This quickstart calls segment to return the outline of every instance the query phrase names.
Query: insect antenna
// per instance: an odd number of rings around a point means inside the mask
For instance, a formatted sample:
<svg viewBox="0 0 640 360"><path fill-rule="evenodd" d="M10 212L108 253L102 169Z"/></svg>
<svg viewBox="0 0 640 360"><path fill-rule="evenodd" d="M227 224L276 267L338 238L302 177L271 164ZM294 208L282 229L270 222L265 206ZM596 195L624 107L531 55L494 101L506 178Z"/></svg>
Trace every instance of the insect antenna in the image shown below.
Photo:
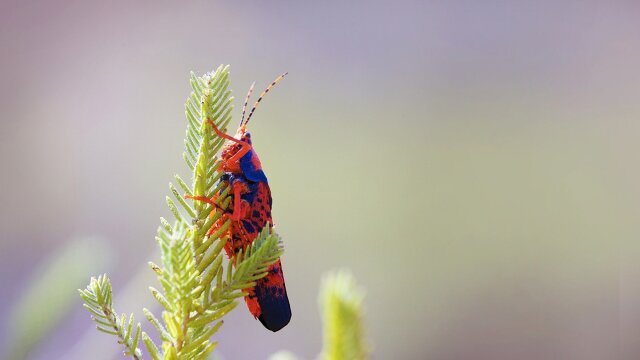
<svg viewBox="0 0 640 360"><path fill-rule="evenodd" d="M245 101L243 105L242 112L242 116L240 124L241 127L244 121L246 109L247 105L254 88L255 84L255 82L253 82L250 87L247 94Z"/></svg>
<svg viewBox="0 0 640 360"><path fill-rule="evenodd" d="M288 72L285 72L285 73L281 75L272 82L262 93L255 103L248 116L246 122L245 120L244 125L248 124L248 123L254 112L264 96L268 93L271 89L272 88L288 74Z"/></svg>

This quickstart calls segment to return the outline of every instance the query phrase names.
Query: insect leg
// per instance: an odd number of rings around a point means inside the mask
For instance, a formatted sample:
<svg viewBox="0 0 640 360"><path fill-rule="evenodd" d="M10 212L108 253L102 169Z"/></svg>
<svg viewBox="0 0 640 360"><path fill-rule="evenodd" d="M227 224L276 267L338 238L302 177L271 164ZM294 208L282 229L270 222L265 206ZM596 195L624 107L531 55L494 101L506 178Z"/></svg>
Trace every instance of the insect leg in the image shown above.
<svg viewBox="0 0 640 360"><path fill-rule="evenodd" d="M239 161L239 159L251 150L251 145L246 142L236 139L226 134L219 130L215 124L209 119L207 119L208 124L211 126L218 136L241 145L241 149L232 157L226 161L232 162Z"/></svg>
<svg viewBox="0 0 640 360"><path fill-rule="evenodd" d="M216 195L211 199L204 196L198 196L184 195L184 199L190 199L204 202L213 206L217 210L221 210L222 214L221 218L215 223L213 224L207 233L207 236L211 236L214 233L219 229L221 225L219 221L222 221L222 225L228 218L227 210L223 208L218 204L216 202L218 197ZM213 212L208 216L213 216L214 212Z"/></svg>
<svg viewBox="0 0 640 360"><path fill-rule="evenodd" d="M246 184L240 182L236 182L232 184L234 196L234 208L231 217L232 221L239 221L244 218L246 218L247 209L251 206L247 201L242 199L241 196L244 192L245 194L248 190Z"/></svg>
<svg viewBox="0 0 640 360"><path fill-rule="evenodd" d="M184 198L199 201L204 202L210 205L214 206L214 207L223 211L225 210L220 205L215 202L216 200L215 198L211 199L204 196L200 196L184 195Z"/></svg>

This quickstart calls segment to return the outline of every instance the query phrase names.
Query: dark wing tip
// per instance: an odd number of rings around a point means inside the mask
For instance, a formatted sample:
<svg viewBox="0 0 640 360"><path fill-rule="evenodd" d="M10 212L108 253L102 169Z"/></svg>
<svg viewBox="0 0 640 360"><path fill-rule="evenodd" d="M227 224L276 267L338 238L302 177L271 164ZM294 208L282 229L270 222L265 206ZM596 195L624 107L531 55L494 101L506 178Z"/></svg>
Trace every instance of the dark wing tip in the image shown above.
<svg viewBox="0 0 640 360"><path fill-rule="evenodd" d="M269 299L260 299L261 314L258 318L263 325L268 329L274 332L278 331L285 327L290 321L292 315L288 299L285 295L285 297L276 297Z"/></svg>

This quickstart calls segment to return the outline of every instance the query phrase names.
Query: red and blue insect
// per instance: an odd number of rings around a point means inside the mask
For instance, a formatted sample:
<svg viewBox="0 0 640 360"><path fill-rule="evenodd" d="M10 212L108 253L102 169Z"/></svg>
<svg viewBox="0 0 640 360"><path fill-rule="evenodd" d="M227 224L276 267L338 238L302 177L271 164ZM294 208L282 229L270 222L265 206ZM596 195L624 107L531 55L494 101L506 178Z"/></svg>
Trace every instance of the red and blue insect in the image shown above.
<svg viewBox="0 0 640 360"><path fill-rule="evenodd" d="M232 199L226 214L213 228L219 228L230 216L231 222L229 229L230 240L225 246L225 251L230 259L253 242L267 223L271 231L273 224L271 211L272 199L269 185L257 154L253 148L250 133L245 129L255 110L266 93L288 74L284 73L269 85L257 100L245 121L244 118L247 105L253 90L254 83L250 88L243 106L241 123L234 137L224 134L210 119L206 120L213 128L217 135L229 141L221 152L221 169L224 173L219 180L231 187ZM252 315L259 320L268 329L275 332L281 329L289 323L291 316L291 311L284 280L280 258L269 267L267 276L257 281L255 287L243 290L248 293L244 299ZM203 197L193 197L193 199L203 201L215 205L214 200Z"/></svg>

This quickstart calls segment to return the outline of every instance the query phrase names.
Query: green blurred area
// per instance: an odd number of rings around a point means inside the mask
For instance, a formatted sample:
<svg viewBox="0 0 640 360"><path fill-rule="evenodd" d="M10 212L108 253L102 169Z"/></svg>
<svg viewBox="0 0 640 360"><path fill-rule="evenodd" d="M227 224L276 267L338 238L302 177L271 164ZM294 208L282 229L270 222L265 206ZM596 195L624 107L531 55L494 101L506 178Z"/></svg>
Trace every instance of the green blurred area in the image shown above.
<svg viewBox="0 0 640 360"><path fill-rule="evenodd" d="M72 240L50 256L45 263L35 267L35 275L26 283L23 292L18 296L18 300L11 308L10 315L6 322L9 332L6 339L2 343L7 349L0 354L8 359L23 359L33 356L34 349L59 328L64 328L68 315L77 303L77 297L73 291L85 285L86 275L104 270L110 262L111 253L106 246L103 239L87 237Z"/></svg>

